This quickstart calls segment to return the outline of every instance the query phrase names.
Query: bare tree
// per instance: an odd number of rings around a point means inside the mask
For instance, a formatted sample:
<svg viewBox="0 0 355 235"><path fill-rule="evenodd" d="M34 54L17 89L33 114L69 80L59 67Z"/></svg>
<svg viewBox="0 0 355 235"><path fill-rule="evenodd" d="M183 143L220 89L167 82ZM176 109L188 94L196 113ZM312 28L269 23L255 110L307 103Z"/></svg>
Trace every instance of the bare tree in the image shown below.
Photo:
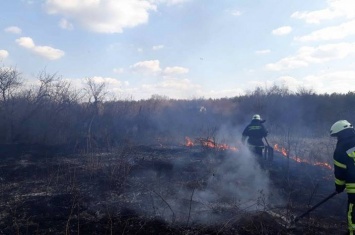
<svg viewBox="0 0 355 235"><path fill-rule="evenodd" d="M19 72L15 69L10 67L2 67L0 70L0 81L1 103L1 109L2 109L5 122L4 125L5 129L6 141L12 141L13 137L14 127L14 105L13 98L16 91L22 84L22 79Z"/></svg>
<svg viewBox="0 0 355 235"><path fill-rule="evenodd" d="M87 78L86 81L86 87L83 89L85 90L87 94L89 99L89 103L98 104L99 102L103 102L104 100L105 95L107 95L106 87L106 83L104 81L102 82L98 82L93 78ZM93 102L92 100L93 98Z"/></svg>
<svg viewBox="0 0 355 235"><path fill-rule="evenodd" d="M46 141L50 139L62 142L66 140L68 136L74 130L70 130L69 126L71 126L70 120L71 120L75 112L71 107L76 105L80 98L79 93L71 88L71 83L62 79L62 77L57 75L56 73L52 74L46 73L44 70L39 76L40 85L38 89L35 98L36 107L40 109L46 113L45 118L45 122L47 125L43 133L43 141L48 142Z"/></svg>
<svg viewBox="0 0 355 235"><path fill-rule="evenodd" d="M0 89L2 101L5 103L12 97L15 91L22 83L22 79L19 72L15 69L10 67L2 67L4 68L0 68Z"/></svg>
<svg viewBox="0 0 355 235"><path fill-rule="evenodd" d="M315 95L315 91L311 88L308 88L304 86L299 86L297 89L296 95L300 96L304 96Z"/></svg>
<svg viewBox="0 0 355 235"><path fill-rule="evenodd" d="M88 152L92 150L92 146L94 138L93 139L94 136L92 132L92 128L93 124L95 118L101 115L103 110L103 103L105 96L107 93L106 88L106 84L103 80L103 82L98 82L93 78L87 78L86 81L86 87L83 89L85 90L89 100L88 105L88 106L92 113L89 115L91 116L89 121L88 122L86 137L86 141L87 149Z"/></svg>
<svg viewBox="0 0 355 235"><path fill-rule="evenodd" d="M71 137L75 135L74 129L70 128L77 112L77 108L73 108L78 105L79 96L77 92L71 88L71 84L63 79L55 73L51 74L43 71L38 74L39 85L35 86L29 87L21 93L20 99L21 99L17 109L20 109L20 120L19 125L22 132L27 132L27 141L45 143L62 143L68 141L68 137ZM19 133L23 136L25 134Z"/></svg>

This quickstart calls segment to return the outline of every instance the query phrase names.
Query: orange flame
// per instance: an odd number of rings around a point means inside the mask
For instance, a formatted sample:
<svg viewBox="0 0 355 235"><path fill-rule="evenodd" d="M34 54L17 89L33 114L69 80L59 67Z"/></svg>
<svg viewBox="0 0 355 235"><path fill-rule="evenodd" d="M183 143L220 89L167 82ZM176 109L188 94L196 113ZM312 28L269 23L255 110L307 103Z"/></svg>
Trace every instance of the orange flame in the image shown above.
<svg viewBox="0 0 355 235"><path fill-rule="evenodd" d="M287 150L285 150L287 149L282 147L280 148L277 143L276 145L275 143L274 148L275 150L279 152L284 156L287 156L288 154Z"/></svg>
<svg viewBox="0 0 355 235"><path fill-rule="evenodd" d="M226 150L237 151L238 149L236 147L227 145L228 144L221 143L223 144L218 144L212 140L210 139L197 139L197 141L193 141L189 137L185 137L185 146L191 147L196 145L196 142L198 142L200 145L204 147L211 148L219 150Z"/></svg>
<svg viewBox="0 0 355 235"><path fill-rule="evenodd" d="M226 144L222 143L223 144L218 144L214 141L210 139L197 138L194 142L190 137L185 136L185 143L184 145L188 147L192 147L198 145L209 148L220 150L225 150L238 151L238 147L230 146ZM282 147L281 147L277 144L274 145L274 150L280 153L281 153L282 156L287 157L294 161L298 163L306 163L311 165L318 166L332 170L332 166L328 163L324 162L311 162L303 158L296 156L290 156L289 152L286 148Z"/></svg>
<svg viewBox="0 0 355 235"><path fill-rule="evenodd" d="M188 137L185 137L185 146L191 147L194 146L194 142Z"/></svg>
<svg viewBox="0 0 355 235"><path fill-rule="evenodd" d="M289 156L289 153L286 148L280 147L279 148L278 144L275 144L274 146L274 150L281 153L282 155L291 159L299 163L305 163L309 164L326 168L332 170L332 166L328 163L324 162L313 162L313 163L305 159L295 156Z"/></svg>

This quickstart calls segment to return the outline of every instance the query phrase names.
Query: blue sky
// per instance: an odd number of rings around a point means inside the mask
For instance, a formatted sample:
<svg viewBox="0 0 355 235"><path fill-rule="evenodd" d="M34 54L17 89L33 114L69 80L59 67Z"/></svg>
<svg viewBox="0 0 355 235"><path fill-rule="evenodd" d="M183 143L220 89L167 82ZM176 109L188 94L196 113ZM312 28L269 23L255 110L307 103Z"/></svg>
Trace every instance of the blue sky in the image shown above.
<svg viewBox="0 0 355 235"><path fill-rule="evenodd" d="M107 91L117 98L147 99L156 94L180 99L233 97L254 90L257 85L267 89L273 85L285 85L295 92L300 87L311 89L318 93L346 93L355 89L355 0L257 0L251 1L239 0L63 0L2 0L0 6L3 10L0 19L0 60L2 66L16 67L27 81L34 81L40 72L56 73L79 89L83 86L85 79L90 78L100 83L105 82Z"/></svg>

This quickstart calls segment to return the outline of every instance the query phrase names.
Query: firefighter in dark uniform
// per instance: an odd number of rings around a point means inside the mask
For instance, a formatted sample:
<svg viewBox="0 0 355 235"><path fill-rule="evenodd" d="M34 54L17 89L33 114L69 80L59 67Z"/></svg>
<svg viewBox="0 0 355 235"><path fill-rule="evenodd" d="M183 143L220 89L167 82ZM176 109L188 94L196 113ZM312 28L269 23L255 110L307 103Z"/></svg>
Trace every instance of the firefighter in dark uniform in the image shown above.
<svg viewBox="0 0 355 235"><path fill-rule="evenodd" d="M262 157L262 153L264 146L265 148L264 143L262 139L267 136L268 132L264 126L263 124L266 120L262 120L259 114L254 114L251 121L245 128L242 134L242 142L244 145L247 139L247 145L251 152L258 156L260 156L261 159Z"/></svg>
<svg viewBox="0 0 355 235"><path fill-rule="evenodd" d="M346 120L339 120L332 125L330 131L330 135L337 138L337 142L333 157L334 159L334 168L335 184L336 192L340 193L346 190L348 198L348 208L347 212L348 224L348 234L353 235L355 230L355 164L355 131L352 125Z"/></svg>

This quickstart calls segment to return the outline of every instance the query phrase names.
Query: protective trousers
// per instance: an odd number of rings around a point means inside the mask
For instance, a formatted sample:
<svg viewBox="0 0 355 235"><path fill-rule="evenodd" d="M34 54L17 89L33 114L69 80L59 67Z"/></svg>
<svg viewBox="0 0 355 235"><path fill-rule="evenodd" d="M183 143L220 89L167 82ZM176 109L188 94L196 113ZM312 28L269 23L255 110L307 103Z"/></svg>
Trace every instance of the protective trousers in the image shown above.
<svg viewBox="0 0 355 235"><path fill-rule="evenodd" d="M355 208L354 206L355 204L348 202L348 210L347 214L348 222L348 229L349 235L355 235Z"/></svg>
<svg viewBox="0 0 355 235"><path fill-rule="evenodd" d="M248 144L248 147L250 151L259 157L262 157L262 153L264 146L257 146Z"/></svg>

